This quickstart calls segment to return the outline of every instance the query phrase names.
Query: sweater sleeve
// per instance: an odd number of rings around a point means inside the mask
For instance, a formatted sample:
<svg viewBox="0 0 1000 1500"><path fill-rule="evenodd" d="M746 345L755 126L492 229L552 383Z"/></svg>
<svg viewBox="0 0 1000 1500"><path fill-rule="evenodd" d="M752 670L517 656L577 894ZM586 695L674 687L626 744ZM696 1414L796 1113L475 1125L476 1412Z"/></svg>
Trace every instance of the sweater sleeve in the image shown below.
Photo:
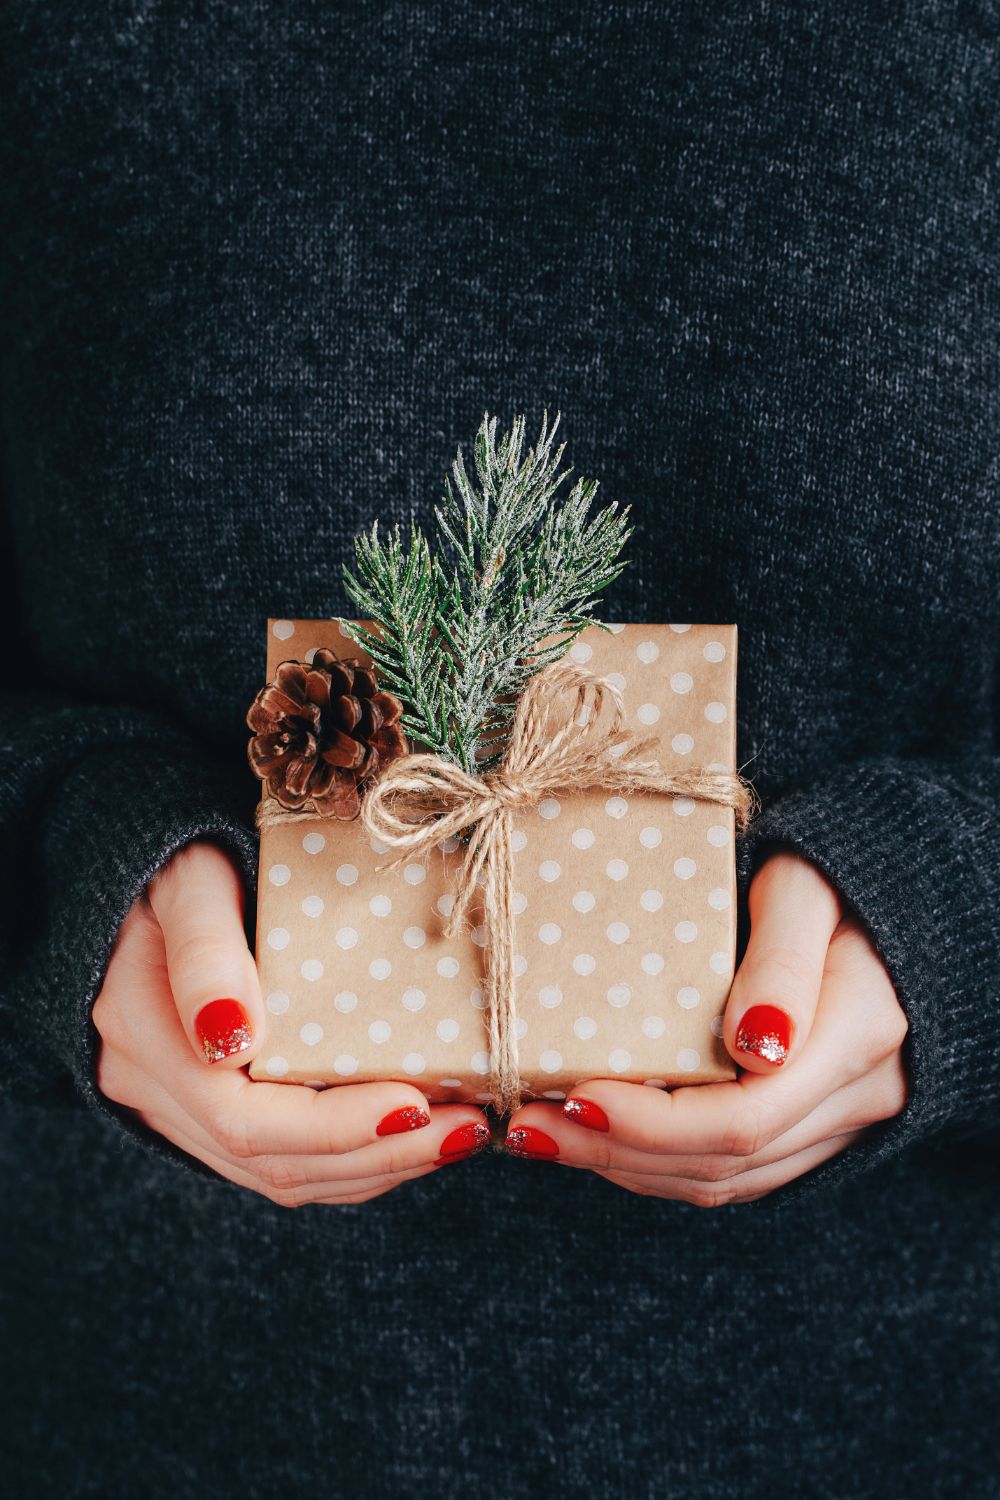
<svg viewBox="0 0 1000 1500"><path fill-rule="evenodd" d="M1000 949L1000 757L977 761L877 758L830 770L819 784L795 790L767 807L741 845L738 875L743 892L762 861L775 848L790 849L814 863L838 889L865 925L890 975L910 1026L904 1047L911 1094L902 1114L871 1129L856 1145L772 1197L792 1198L877 1166L916 1144L967 1140L996 1126L1000 1112L1000 1056L997 995Z"/></svg>
<svg viewBox="0 0 1000 1500"><path fill-rule="evenodd" d="M155 713L131 708L84 706L26 692L0 698L0 1085L8 1095L55 1104L82 1101L115 1119L134 1138L140 1136L101 1095L94 1080L98 1038L90 1018L121 922L156 870L178 849L196 838L211 838L232 853L253 889L257 846L248 821L254 789L239 766L224 768L205 749Z"/></svg>

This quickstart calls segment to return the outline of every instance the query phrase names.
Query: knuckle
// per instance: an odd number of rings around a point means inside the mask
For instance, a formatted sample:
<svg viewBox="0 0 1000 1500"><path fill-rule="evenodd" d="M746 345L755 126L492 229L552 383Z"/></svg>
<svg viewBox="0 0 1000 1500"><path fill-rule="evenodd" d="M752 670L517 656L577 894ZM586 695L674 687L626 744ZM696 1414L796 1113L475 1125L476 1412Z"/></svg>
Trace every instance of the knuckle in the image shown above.
<svg viewBox="0 0 1000 1500"><path fill-rule="evenodd" d="M909 1023L893 992L891 995L881 995L871 1009L866 1030L871 1056L880 1061L899 1051L908 1033Z"/></svg>
<svg viewBox="0 0 1000 1500"><path fill-rule="evenodd" d="M896 1052L900 1049L909 1031L909 1022L902 1008L893 995L893 1005L891 1011L891 1019L887 1020L887 1034L891 1051Z"/></svg>
<svg viewBox="0 0 1000 1500"><path fill-rule="evenodd" d="M91 1012L92 1020L96 1029L103 1036L105 1027L108 1021L108 1013L110 1006L106 986L99 991L94 1001Z"/></svg>
<svg viewBox="0 0 1000 1500"><path fill-rule="evenodd" d="M617 1185L638 1196L651 1197L659 1197L663 1195L652 1180L645 1180L639 1177L613 1174L607 1174L609 1179Z"/></svg>
<svg viewBox="0 0 1000 1500"><path fill-rule="evenodd" d="M396 1176L411 1169L414 1164L408 1157L407 1147L402 1142L406 1140L405 1136L394 1140L390 1138L380 1164L380 1170L387 1176Z"/></svg>
<svg viewBox="0 0 1000 1500"><path fill-rule="evenodd" d="M305 1200L290 1189L269 1188L261 1188L259 1193L276 1206L285 1209L293 1209L303 1206Z"/></svg>
<svg viewBox="0 0 1000 1500"><path fill-rule="evenodd" d="M300 1165L294 1157L267 1155L256 1159L253 1164L254 1175L268 1188L285 1193L293 1193L302 1189L307 1183L307 1179Z"/></svg>
<svg viewBox="0 0 1000 1500"><path fill-rule="evenodd" d="M731 1156L717 1155L710 1155L702 1158L699 1162L696 1176L699 1180L709 1183L721 1182L729 1178L734 1173L734 1164Z"/></svg>
<svg viewBox="0 0 1000 1500"><path fill-rule="evenodd" d="M806 1004L817 990L821 977L815 962L806 955L786 945L770 944L758 950L750 948L741 967L742 983L749 981L753 988L763 993L775 991L791 1000Z"/></svg>
<svg viewBox="0 0 1000 1500"><path fill-rule="evenodd" d="M581 1132L581 1134L593 1135L595 1139L586 1141L581 1164L591 1170L602 1172L610 1171L614 1164L616 1152L611 1142L606 1138L597 1138L596 1132Z"/></svg>
<svg viewBox="0 0 1000 1500"><path fill-rule="evenodd" d="M215 936L193 929L170 942L171 973L204 983L209 975L222 973L232 965L232 954L228 947Z"/></svg>
<svg viewBox="0 0 1000 1500"><path fill-rule="evenodd" d="M96 1079L99 1090L106 1098L118 1104L127 1105L131 1103L126 1085L126 1070L121 1067L113 1051L106 1044L100 1048L96 1069Z"/></svg>
<svg viewBox="0 0 1000 1500"><path fill-rule="evenodd" d="M909 1101L909 1080L905 1069L901 1064L891 1071L891 1075L882 1081L874 1107L867 1112L869 1118L863 1123L873 1123L894 1118L901 1113Z"/></svg>
<svg viewBox="0 0 1000 1500"><path fill-rule="evenodd" d="M127 1019L122 1007L105 987L101 990L92 1008L92 1020L95 1028L106 1046L118 1050L125 1050L128 1037Z"/></svg>
<svg viewBox="0 0 1000 1500"><path fill-rule="evenodd" d="M736 1193L735 1184L728 1179L723 1181L693 1183L688 1192L688 1200L693 1206L704 1209L717 1209L733 1202Z"/></svg>
<svg viewBox="0 0 1000 1500"><path fill-rule="evenodd" d="M872 946L866 931L855 918L849 918L841 923L831 939L831 955L837 958L838 964L856 971L859 966L870 964L872 957Z"/></svg>
<svg viewBox="0 0 1000 1500"><path fill-rule="evenodd" d="M740 1158L748 1158L756 1155L764 1144L764 1132L759 1118L742 1113L733 1118L723 1134L722 1143L722 1155Z"/></svg>
<svg viewBox="0 0 1000 1500"><path fill-rule="evenodd" d="M244 1161L259 1154L255 1149L249 1125L244 1116L225 1113L210 1118L207 1128L213 1139L223 1152L233 1158Z"/></svg>

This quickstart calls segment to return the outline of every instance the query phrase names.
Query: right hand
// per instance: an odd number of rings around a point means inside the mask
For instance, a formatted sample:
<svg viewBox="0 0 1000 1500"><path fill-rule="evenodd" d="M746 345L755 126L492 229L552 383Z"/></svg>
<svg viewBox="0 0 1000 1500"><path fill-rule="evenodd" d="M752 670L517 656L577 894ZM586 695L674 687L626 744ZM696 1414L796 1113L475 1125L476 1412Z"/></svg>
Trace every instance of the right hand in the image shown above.
<svg viewBox="0 0 1000 1500"><path fill-rule="evenodd" d="M243 882L229 857L215 845L195 842L172 856L125 918L92 1016L100 1038L97 1083L106 1097L134 1112L141 1122L230 1181L258 1192L282 1206L363 1202L484 1146L490 1138L484 1113L472 1105L431 1105L413 1085L401 1081L342 1085L327 1090L250 1080L245 1068L263 1039L264 1013L256 970L243 930ZM208 1005L220 998L238 1001L243 1013L222 1008L213 1013L231 1022L214 1044L203 1037Z"/></svg>

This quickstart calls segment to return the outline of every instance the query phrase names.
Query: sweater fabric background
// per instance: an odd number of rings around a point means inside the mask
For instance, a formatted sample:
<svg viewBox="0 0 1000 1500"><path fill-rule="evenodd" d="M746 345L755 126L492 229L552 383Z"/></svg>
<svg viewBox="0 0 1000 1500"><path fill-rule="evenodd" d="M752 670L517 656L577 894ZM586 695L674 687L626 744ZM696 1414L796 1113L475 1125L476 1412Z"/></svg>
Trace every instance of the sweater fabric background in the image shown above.
<svg viewBox="0 0 1000 1500"><path fill-rule="evenodd" d="M35 0L0 19L2 524L6 667L0 705L0 1052L3 1073L5 1481L11 1494L60 1497L432 1496L486 1490L496 1497L984 1497L996 1495L998 987L1000 745L998 741L1000 272L996 5L808 3L403 4ZM631 565L607 597L607 619L736 621L740 626L739 747L766 809L739 854L740 894L768 849L791 846L826 872L867 924L908 1015L909 1106L839 1157L766 1200L712 1211L628 1194L590 1174L487 1154L361 1206L285 1210L215 1178L99 1096L91 1012L122 916L169 855L197 836L220 841L244 869L252 913L256 850L244 714L263 677L265 617L340 614L351 536L373 518L427 520L458 442L467 453L484 409L537 422L559 408L569 463L635 510Z"/></svg>

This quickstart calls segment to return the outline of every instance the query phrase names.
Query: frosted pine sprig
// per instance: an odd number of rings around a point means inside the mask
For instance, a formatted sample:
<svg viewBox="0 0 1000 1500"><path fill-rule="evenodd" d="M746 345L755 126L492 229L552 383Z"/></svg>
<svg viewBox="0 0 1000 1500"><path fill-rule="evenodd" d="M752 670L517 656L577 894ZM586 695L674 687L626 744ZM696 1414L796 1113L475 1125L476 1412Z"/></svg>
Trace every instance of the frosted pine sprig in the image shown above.
<svg viewBox="0 0 1000 1500"><path fill-rule="evenodd" d="M497 445L496 418L484 415L474 446L475 482L469 477L460 448L445 483L443 500L436 510L435 547L415 524L406 539L399 524L382 536L377 523L355 539L355 571L345 570L345 588L359 615L374 622L374 631L341 621L350 636L370 654L382 682L406 702L403 724L411 738L471 771L486 772L500 760L517 697L527 680L566 651L592 618L598 594L619 576L625 565L618 557L631 532L628 509L613 503L591 514L598 481L579 478L564 497L557 493L573 470L559 470L565 443L552 453L559 414L550 426L546 412L537 444L524 453L524 416L519 416Z"/></svg>

